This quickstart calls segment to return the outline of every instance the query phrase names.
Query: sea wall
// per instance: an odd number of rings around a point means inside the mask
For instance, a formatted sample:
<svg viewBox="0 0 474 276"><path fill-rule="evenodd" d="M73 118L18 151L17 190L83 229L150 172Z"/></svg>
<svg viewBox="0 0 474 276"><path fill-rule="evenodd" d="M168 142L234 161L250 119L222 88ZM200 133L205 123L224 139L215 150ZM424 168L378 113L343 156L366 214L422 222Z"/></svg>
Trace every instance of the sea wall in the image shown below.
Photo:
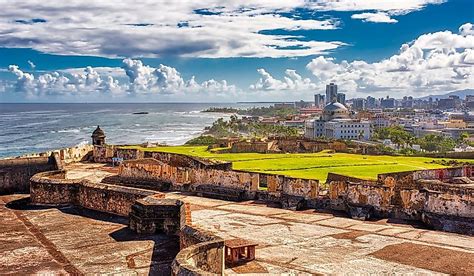
<svg viewBox="0 0 474 276"><path fill-rule="evenodd" d="M14 158L0 159L0 194L23 193L27 193L29 190L29 179L36 173L60 169L66 164L76 162L87 160L92 156L93 146L91 145L78 145L78 146L50 151L39 153L28 154Z"/></svg>
<svg viewBox="0 0 474 276"><path fill-rule="evenodd" d="M59 169L54 157L48 156L50 157L26 157L0 160L0 194L23 193L27 193L29 190L29 180L35 173Z"/></svg>
<svg viewBox="0 0 474 276"><path fill-rule="evenodd" d="M176 276L186 275L223 275L224 267L224 240L217 236L194 226L186 225L182 230L180 234L180 248L181 250L176 257L172 264L172 274Z"/></svg>

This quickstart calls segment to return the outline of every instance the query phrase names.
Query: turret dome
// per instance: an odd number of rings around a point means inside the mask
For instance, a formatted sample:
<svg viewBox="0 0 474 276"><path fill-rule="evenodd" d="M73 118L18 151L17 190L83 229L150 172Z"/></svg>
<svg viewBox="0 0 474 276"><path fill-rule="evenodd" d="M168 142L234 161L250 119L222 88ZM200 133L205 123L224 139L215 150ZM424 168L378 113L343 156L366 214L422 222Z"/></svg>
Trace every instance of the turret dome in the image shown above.
<svg viewBox="0 0 474 276"><path fill-rule="evenodd" d="M105 137L105 134L103 130L98 126L97 127L92 134L92 137Z"/></svg>

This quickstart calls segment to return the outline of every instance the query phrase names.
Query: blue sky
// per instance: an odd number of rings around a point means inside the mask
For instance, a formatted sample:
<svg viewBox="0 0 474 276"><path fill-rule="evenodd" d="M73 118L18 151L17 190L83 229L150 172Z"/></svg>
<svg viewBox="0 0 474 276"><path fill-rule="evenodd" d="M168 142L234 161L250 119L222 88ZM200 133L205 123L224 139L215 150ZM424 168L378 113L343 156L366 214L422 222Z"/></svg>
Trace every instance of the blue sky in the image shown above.
<svg viewBox="0 0 474 276"><path fill-rule="evenodd" d="M462 89L473 88L474 68L474 1L464 0L336 1L274 1L202 1L198 4L184 1L171 5L155 1L124 1L119 4L103 1L98 4L84 4L80 1L28 1L3 1L0 26L0 102L109 101L231 101L312 99L312 94L321 92L328 81L336 81L342 91L352 97L381 96L389 94L398 97L406 95L420 96Z"/></svg>

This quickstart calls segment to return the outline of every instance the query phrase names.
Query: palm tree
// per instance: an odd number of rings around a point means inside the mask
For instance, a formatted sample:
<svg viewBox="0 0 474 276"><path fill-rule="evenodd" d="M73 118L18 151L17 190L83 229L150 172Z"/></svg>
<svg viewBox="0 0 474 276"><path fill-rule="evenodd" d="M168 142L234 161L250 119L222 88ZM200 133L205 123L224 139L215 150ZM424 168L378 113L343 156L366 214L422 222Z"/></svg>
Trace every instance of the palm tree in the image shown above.
<svg viewBox="0 0 474 276"><path fill-rule="evenodd" d="M469 138L469 134L466 132L462 132L459 137L459 140L460 144L464 144Z"/></svg>

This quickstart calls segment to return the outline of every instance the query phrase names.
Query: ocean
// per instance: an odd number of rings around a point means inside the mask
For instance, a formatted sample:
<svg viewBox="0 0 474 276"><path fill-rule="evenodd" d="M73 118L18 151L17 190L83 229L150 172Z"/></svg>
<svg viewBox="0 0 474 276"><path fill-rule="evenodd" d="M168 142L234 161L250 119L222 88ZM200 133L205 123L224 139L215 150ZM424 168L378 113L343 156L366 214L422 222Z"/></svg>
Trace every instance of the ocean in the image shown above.
<svg viewBox="0 0 474 276"><path fill-rule="evenodd" d="M212 113L204 113L200 111L212 107L225 107L246 108L254 106L261 106L266 104L211 103L207 104L199 103L135 103L53 104L12 104L0 103L0 158L39 152L74 146L83 143L91 143L91 134L98 125L104 130L107 137L106 142L112 144L132 144L148 142L157 142L172 145L181 145L190 139L200 135L205 127L210 125L219 117L228 117L228 114ZM132 114L136 112L148 112L148 114Z"/></svg>

